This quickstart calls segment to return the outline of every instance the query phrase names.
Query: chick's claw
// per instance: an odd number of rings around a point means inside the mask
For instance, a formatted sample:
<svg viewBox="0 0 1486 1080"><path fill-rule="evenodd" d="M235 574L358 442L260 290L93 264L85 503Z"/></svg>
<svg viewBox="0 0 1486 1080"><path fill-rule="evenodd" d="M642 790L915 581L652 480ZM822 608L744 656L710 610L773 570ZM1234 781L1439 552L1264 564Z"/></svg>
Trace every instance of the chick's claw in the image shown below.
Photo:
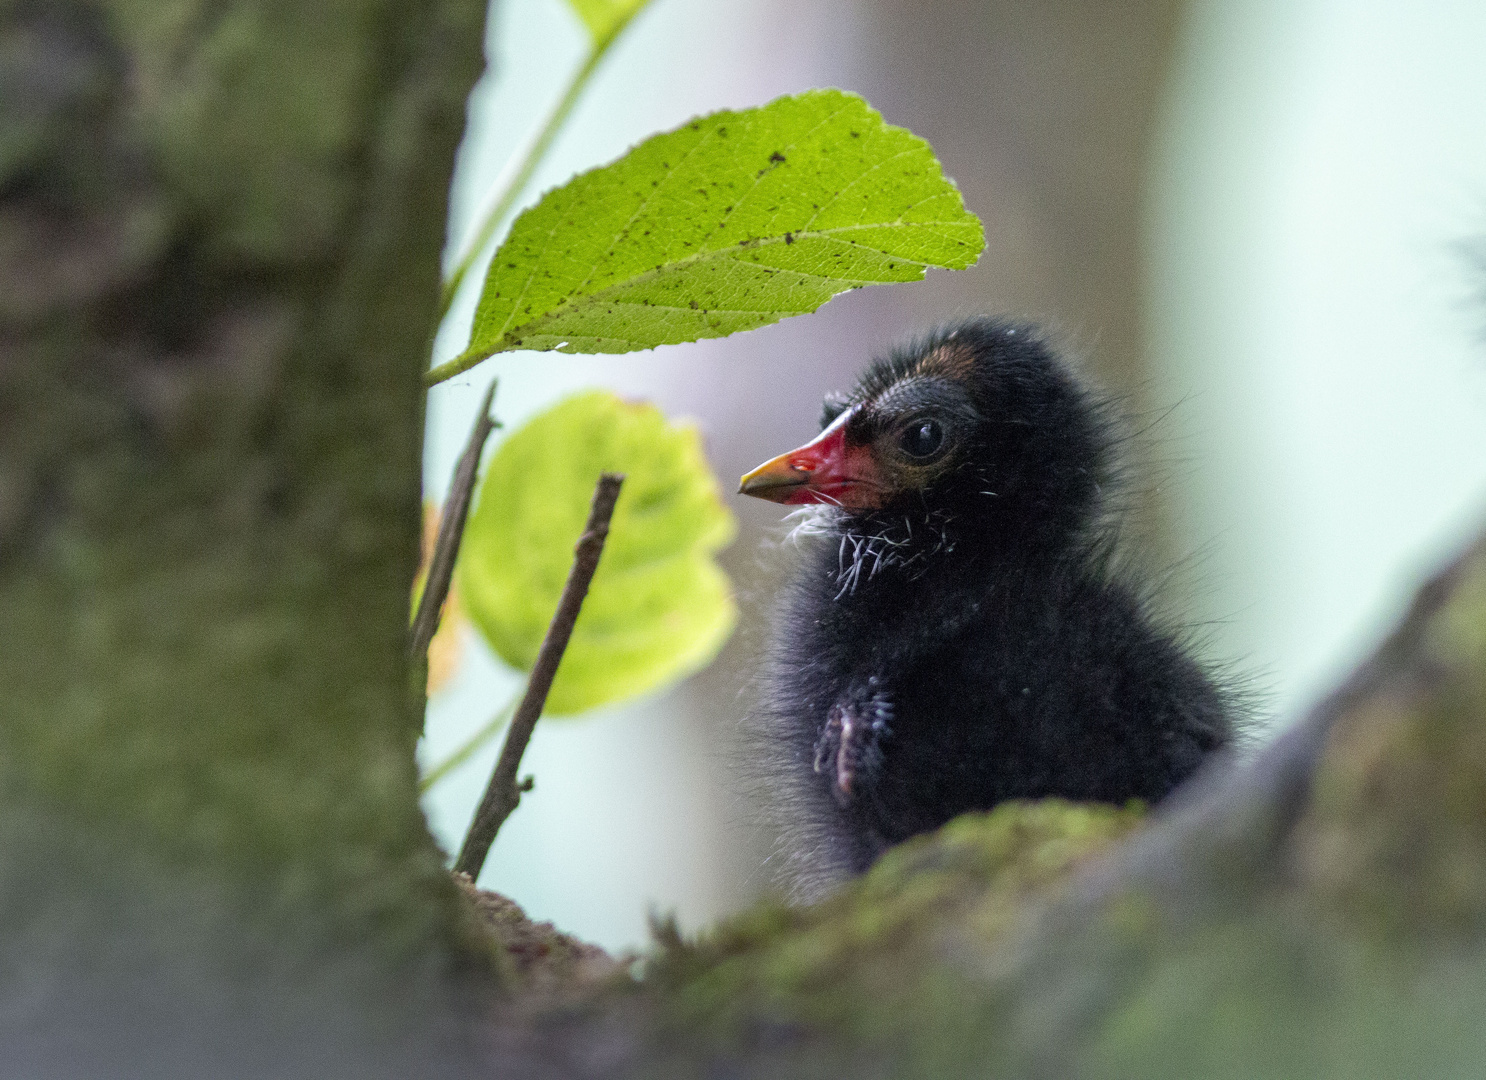
<svg viewBox="0 0 1486 1080"><path fill-rule="evenodd" d="M817 775L831 776L833 796L842 807L850 803L862 781L870 781L880 770L883 758L881 742L890 735L891 706L885 694L878 692L869 696L849 694L831 708L815 746L814 770Z"/></svg>

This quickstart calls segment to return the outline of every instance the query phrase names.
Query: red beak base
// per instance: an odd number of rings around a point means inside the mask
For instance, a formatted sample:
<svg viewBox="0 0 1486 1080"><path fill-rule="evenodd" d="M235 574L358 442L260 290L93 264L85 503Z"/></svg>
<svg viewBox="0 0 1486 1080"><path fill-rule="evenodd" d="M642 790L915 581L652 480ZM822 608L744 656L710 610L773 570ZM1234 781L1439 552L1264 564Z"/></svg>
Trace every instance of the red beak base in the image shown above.
<svg viewBox="0 0 1486 1080"><path fill-rule="evenodd" d="M831 504L850 509L873 509L880 507L882 486L878 478L876 465L868 446L848 446L845 435L847 421L851 413L848 409L812 441L797 449L766 462L741 478L739 492L787 505Z"/></svg>

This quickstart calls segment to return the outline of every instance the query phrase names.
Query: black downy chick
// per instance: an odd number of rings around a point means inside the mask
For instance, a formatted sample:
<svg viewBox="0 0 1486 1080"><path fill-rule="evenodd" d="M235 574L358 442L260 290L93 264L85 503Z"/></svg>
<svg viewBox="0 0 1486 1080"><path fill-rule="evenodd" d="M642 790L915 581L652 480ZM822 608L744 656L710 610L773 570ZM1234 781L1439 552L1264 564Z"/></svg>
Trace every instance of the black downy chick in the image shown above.
<svg viewBox="0 0 1486 1080"><path fill-rule="evenodd" d="M1110 567L1110 529L1100 500L1115 442L1105 408L1077 383L1031 326L982 318L954 326L870 366L852 395L827 401L819 437L743 476L740 492L809 510L797 532L813 533L803 565L785 593L762 695L765 752L799 896L808 897L869 866L885 848L970 810L988 809L1005 800L1052 796L1120 804L1134 798L1158 803L1234 735L1233 699L1189 654L1181 636L1157 625L1139 590Z"/></svg>

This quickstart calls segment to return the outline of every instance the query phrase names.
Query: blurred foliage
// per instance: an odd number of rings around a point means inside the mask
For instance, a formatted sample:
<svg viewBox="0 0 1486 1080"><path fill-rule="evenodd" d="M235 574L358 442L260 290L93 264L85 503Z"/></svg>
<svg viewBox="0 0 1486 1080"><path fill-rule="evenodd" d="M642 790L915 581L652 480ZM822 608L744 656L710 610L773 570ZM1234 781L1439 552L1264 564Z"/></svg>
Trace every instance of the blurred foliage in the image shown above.
<svg viewBox="0 0 1486 1080"><path fill-rule="evenodd" d="M603 43L618 33L628 21L648 4L650 0L569 0L570 5L585 25L595 44Z"/></svg>
<svg viewBox="0 0 1486 1080"><path fill-rule="evenodd" d="M549 714L570 714L643 694L709 664L730 633L737 617L729 582L712 557L734 537L735 523L723 503L694 426L669 424L653 406L626 402L607 392L593 391L571 397L527 423L504 441L489 464L464 537L458 572L459 595L471 620L502 659L526 672L534 662L571 566L573 548L584 526L595 482L601 472L622 472L626 478L601 562L548 699Z"/></svg>

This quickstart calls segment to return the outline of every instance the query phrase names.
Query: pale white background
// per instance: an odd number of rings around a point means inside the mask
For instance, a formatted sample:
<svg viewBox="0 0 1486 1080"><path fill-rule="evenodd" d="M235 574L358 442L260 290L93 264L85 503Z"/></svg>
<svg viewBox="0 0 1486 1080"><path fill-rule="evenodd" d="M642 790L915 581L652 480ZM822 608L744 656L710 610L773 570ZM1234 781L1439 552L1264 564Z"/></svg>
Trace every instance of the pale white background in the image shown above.
<svg viewBox="0 0 1486 1080"><path fill-rule="evenodd" d="M1172 420L1191 468L1177 473L1178 549L1204 551L1196 610L1214 623L1217 649L1264 672L1282 722L1328 688L1387 629L1421 576L1486 521L1486 269L1472 271L1461 245L1486 234L1486 7L1477 0L1203 0L1192 7L1172 80L1152 174L1148 224L1151 357L1166 386L1183 400Z"/></svg>

